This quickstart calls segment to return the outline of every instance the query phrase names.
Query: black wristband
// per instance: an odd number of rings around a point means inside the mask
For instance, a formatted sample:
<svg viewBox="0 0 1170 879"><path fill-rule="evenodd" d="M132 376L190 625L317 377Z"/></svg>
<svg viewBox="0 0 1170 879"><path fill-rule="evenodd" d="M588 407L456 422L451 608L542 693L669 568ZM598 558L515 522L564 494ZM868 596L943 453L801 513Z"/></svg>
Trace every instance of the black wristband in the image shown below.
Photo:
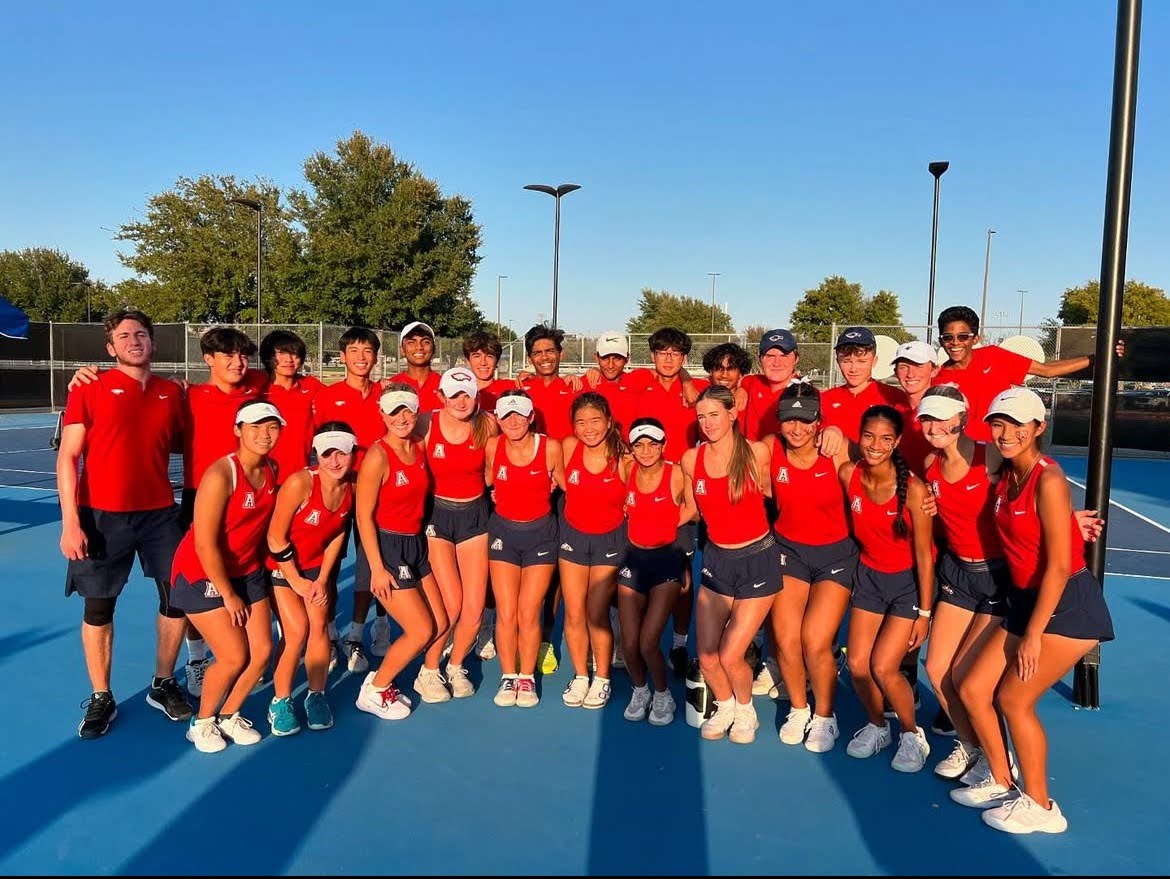
<svg viewBox="0 0 1170 879"><path fill-rule="evenodd" d="M294 549L291 543L284 548L284 549L277 551L270 550L270 554L274 561L279 563L291 561L294 556Z"/></svg>

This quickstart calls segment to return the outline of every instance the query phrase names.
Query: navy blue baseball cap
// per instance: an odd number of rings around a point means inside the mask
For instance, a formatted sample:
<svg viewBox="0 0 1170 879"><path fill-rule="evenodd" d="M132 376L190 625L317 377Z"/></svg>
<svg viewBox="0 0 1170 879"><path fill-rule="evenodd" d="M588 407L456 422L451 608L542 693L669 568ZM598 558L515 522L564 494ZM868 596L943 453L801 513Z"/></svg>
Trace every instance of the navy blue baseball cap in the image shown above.
<svg viewBox="0 0 1170 879"><path fill-rule="evenodd" d="M785 354L791 353L797 349L797 341L789 330L781 328L769 330L762 336L759 345L759 355L762 356L772 348L778 348Z"/></svg>
<svg viewBox="0 0 1170 879"><path fill-rule="evenodd" d="M833 348L838 348L855 345L860 346L876 347L876 340L874 335L871 330L865 327L848 327L841 332Z"/></svg>

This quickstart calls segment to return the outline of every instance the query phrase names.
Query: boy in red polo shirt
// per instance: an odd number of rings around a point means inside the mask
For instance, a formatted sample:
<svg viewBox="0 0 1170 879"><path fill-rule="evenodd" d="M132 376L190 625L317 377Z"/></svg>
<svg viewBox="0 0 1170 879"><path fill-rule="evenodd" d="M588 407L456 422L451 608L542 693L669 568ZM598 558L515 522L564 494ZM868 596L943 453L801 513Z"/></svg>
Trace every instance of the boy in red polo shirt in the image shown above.
<svg viewBox="0 0 1170 879"><path fill-rule="evenodd" d="M407 383L416 389L419 396L419 404L420 412L431 412L444 406L438 394L440 377L432 368L435 346L435 332L429 325L421 321L413 321L403 327L399 336L400 351L406 363L405 370L391 377L390 381Z"/></svg>
<svg viewBox="0 0 1170 879"><path fill-rule="evenodd" d="M532 399L536 417L535 430L561 442L573 434L570 410L572 402L580 385L576 387L559 374L564 336L564 331L541 324L532 327L525 333L525 350L534 372L533 376L524 380L522 386Z"/></svg>
<svg viewBox="0 0 1170 879"><path fill-rule="evenodd" d="M181 388L174 383L151 374L154 341L152 321L138 310L118 310L104 320L108 353L115 358L115 367L101 373L96 380L71 389L66 406L57 463L57 480L62 516L61 550L68 561L66 595L77 592L86 600L80 635L93 691L78 732L81 738L96 738L106 733L118 710L110 687L114 613L117 600L130 575L136 554L145 575L155 580L159 597L155 675L147 694L147 703L176 721L188 720L194 712L175 680L174 669L183 636L186 616L169 605L170 564L183 532L168 475L169 454L181 442L184 420ZM86 465L78 472L83 455Z"/></svg>
<svg viewBox="0 0 1170 879"><path fill-rule="evenodd" d="M463 355L476 378L478 391L477 398L480 410L490 414L494 413L495 402L504 391L517 388L516 379L497 378L497 368L503 347L497 335L488 331L480 330L470 334L463 339L462 346Z"/></svg>
<svg viewBox="0 0 1170 879"><path fill-rule="evenodd" d="M608 331L598 336L594 355L597 366L597 372L590 370L585 382L590 386L584 389L599 392L609 403L611 412L623 438L637 414L638 395L648 387L653 374L649 370L641 369L627 372L626 367L629 357L628 337L619 331ZM591 382L591 378L596 378L596 383Z"/></svg>
<svg viewBox="0 0 1170 879"><path fill-rule="evenodd" d="M861 416L870 406L881 404L892 406L904 414L908 412L906 396L902 390L873 379L872 374L876 361L876 340L871 330L865 327L848 327L840 333L834 347L834 355L845 384L821 392L822 429L836 427L853 445L859 442Z"/></svg>
<svg viewBox="0 0 1170 879"><path fill-rule="evenodd" d="M788 386L800 381L796 371L800 356L796 338L788 329L777 328L765 332L760 339L758 356L761 373L744 376L741 385L748 394L747 404L742 423L745 437L752 441L765 439L769 435L777 434L779 430L777 411L780 396Z"/></svg>
<svg viewBox="0 0 1170 879"><path fill-rule="evenodd" d="M307 353L304 341L293 332L278 329L270 332L261 341L259 351L260 360L268 378L267 397L277 408L286 422L279 439L268 459L276 465L278 482L282 484L294 473L308 466L312 436L314 432L312 406L316 393L325 386L314 376L301 374Z"/></svg>

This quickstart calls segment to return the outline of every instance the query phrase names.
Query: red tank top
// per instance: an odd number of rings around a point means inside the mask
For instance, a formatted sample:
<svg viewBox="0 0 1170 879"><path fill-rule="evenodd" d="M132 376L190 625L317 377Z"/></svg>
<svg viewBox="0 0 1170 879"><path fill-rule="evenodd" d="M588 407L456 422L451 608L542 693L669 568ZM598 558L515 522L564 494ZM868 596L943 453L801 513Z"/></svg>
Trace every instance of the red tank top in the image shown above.
<svg viewBox="0 0 1170 879"><path fill-rule="evenodd" d="M680 508L671 489L673 464L665 462L658 485L650 492L642 492L637 486L638 467L634 468L628 481L625 505L628 522L628 538L631 543L643 548L658 548L673 543L678 529Z"/></svg>
<svg viewBox="0 0 1170 879"><path fill-rule="evenodd" d="M926 481L937 500L938 514L946 541L952 552L963 558L981 560L1003 558L1003 549L997 533L994 516L994 488L986 471L986 444L976 443L970 468L965 477L955 482L949 482L942 476L941 457L937 457L926 471Z"/></svg>
<svg viewBox="0 0 1170 879"><path fill-rule="evenodd" d="M693 492L701 514L707 526L709 539L717 545L726 546L742 545L759 539L768 533L768 525L763 496L754 480L748 477L740 500L733 504L730 499L728 485L730 476L714 477L708 475L703 462L708 445L705 441L697 447Z"/></svg>
<svg viewBox="0 0 1170 879"><path fill-rule="evenodd" d="M602 534L610 532L622 524L624 517L625 487L620 478L615 461L608 464L600 474L593 473L585 466L583 456L585 447L583 443L578 442L566 467L565 518L572 527L586 534Z"/></svg>
<svg viewBox="0 0 1170 879"><path fill-rule="evenodd" d="M499 437L493 458L495 510L502 518L517 522L530 522L549 514L551 510L551 481L547 463L547 438L542 434L529 434L536 449L530 463L522 465L513 463L507 453L508 440L503 436Z"/></svg>
<svg viewBox="0 0 1170 879"><path fill-rule="evenodd" d="M375 524L382 530L406 534L417 534L421 532L431 482L424 451L421 443L414 443L415 461L409 464L403 462L397 453L384 440L377 440L388 457L388 472L380 489L375 512Z"/></svg>
<svg viewBox="0 0 1170 879"><path fill-rule="evenodd" d="M907 537L898 537L893 526L897 516L897 492L884 504L875 503L866 496L861 480L864 464L857 464L850 479L849 492L850 509L854 536L860 547L860 561L872 569L886 573L897 573L914 567L914 558L910 527L910 515L908 507L904 509L902 515L907 525Z"/></svg>
<svg viewBox="0 0 1170 879"><path fill-rule="evenodd" d="M289 541L295 552L295 562L301 573L321 566L325 549L344 529L352 510L353 491L351 482L344 483L341 503L335 511L328 510L323 497L321 480L317 469L309 468L312 481L310 496L299 506L293 517L289 532ZM269 556L266 560L267 567L275 572L280 566Z"/></svg>
<svg viewBox="0 0 1170 879"><path fill-rule="evenodd" d="M459 500L468 500L482 495L485 489L484 476L485 452L483 448L473 448L473 433L462 443L454 443L447 441L442 432L440 410L435 410L432 415L426 452L429 466L434 482L434 493L438 496Z"/></svg>
<svg viewBox="0 0 1170 879"><path fill-rule="evenodd" d="M1008 495L1009 478L1001 478L997 484L994 508L994 519L1014 585L1024 589L1038 589L1047 564L1040 518L1036 507L1035 492L1040 475L1046 467L1055 463L1051 458L1043 457L1033 469L1017 497L1011 500ZM1070 576L1085 567L1084 541L1074 515L1070 511L1071 540L1069 570Z"/></svg>
<svg viewBox="0 0 1170 879"><path fill-rule="evenodd" d="M262 567L266 546L266 534L275 503L276 477L270 462L264 466L265 481L259 489L250 484L235 453L227 456L232 465L234 486L227 502L219 545L228 578L237 578L249 575ZM175 553L172 568L172 580L180 573L190 584L207 578L207 574L196 552L193 525L185 535Z"/></svg>
<svg viewBox="0 0 1170 879"><path fill-rule="evenodd" d="M777 440L774 445L771 463L771 476L772 490L779 512L774 528L777 534L786 540L813 546L825 546L845 539L850 535L845 513L844 494L832 459L818 454L811 468L801 469L789 460L781 442Z"/></svg>

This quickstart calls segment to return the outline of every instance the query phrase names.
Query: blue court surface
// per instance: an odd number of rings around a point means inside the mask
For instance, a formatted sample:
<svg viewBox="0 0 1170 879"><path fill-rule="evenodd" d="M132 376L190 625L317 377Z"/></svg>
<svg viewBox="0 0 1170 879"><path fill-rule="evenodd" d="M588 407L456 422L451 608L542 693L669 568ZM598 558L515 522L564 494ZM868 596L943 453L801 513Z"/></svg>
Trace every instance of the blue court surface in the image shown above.
<svg viewBox="0 0 1170 879"><path fill-rule="evenodd" d="M788 705L756 698L763 728L753 746L704 741L685 723L683 682L672 682L680 708L673 727L656 728L623 720L630 681L617 670L613 702L603 711L566 709L558 696L570 673L566 663L541 685L543 701L535 710L499 709L492 702L499 664L473 660L472 679L487 681L476 697L435 706L420 704L408 720L391 724L356 710L357 677L335 672L329 684L337 725L327 732L272 738L265 721L270 688L253 695L243 710L266 736L259 745L200 755L184 738L184 729L144 703L153 665L155 590L136 571L117 614L113 687L120 713L107 737L83 742L75 733L89 689L79 639L81 600L64 598L50 415L0 416L0 569L4 571L0 653L8 710L0 743L0 870L5 873L252 874L1151 874L1170 868L1161 746L1170 715L1165 663L1170 618L1170 461L1116 460L1109 537L1107 593L1119 637L1103 648L1100 711L1077 710L1068 685L1055 688L1040 705L1050 737L1051 790L1071 823L1064 836L1013 837L984 827L977 812L952 804L946 784L929 772L902 776L888 766L892 750L866 762L846 756L844 744L864 719L846 682L837 700L842 739L827 756L784 745L775 736ZM951 741L931 734L931 765L949 752ZM1086 459L1063 459L1071 480L1083 483ZM348 609L353 566L343 569L340 608ZM927 727L936 703L925 686L921 721ZM399 679L405 691L413 680L414 666Z"/></svg>

